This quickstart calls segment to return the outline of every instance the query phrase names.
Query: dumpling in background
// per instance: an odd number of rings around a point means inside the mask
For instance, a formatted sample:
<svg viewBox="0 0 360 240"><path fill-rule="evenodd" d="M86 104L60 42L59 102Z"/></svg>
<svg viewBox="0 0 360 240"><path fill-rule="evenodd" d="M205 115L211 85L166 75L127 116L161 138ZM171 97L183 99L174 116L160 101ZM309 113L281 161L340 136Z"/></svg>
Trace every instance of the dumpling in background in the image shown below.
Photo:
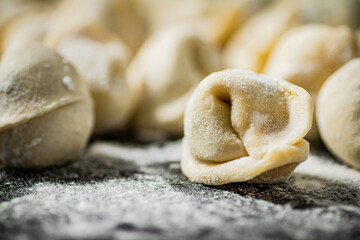
<svg viewBox="0 0 360 240"><path fill-rule="evenodd" d="M174 0L136 0L138 6L144 14L148 24L149 31L154 32L160 29L180 24L189 23L199 26L199 31L201 31L206 39L213 43L223 45L233 31L237 27L255 10L261 6L264 1L242 0Z"/></svg>
<svg viewBox="0 0 360 240"><path fill-rule="evenodd" d="M71 160L79 155L87 143L92 131L94 122L92 101L86 84L77 74L72 65L66 62L60 55L38 43L29 43L25 45L21 44L10 47L4 54L0 67L0 163L6 167L21 168L41 168L59 164Z"/></svg>
<svg viewBox="0 0 360 240"><path fill-rule="evenodd" d="M219 185L234 182L252 181L258 183L275 183L287 180L296 167L307 158L309 151L309 144L303 138L312 126L313 106L311 97L305 90L286 81L244 70L226 70L219 72L213 73L202 81L196 89L186 108L184 124L185 134L183 141L181 168L184 174L190 179L194 181L211 185Z"/></svg>
<svg viewBox="0 0 360 240"><path fill-rule="evenodd" d="M175 136L182 136L183 132L183 118L185 106L192 92L201 80L210 73L220 69L220 60L218 49L203 40L195 30L189 26L182 26L161 31L150 37L139 50L137 54L134 58L128 70L128 79L137 85L142 85L143 91L141 102L135 118L135 126L142 136L149 139L162 138L170 135Z"/></svg>
<svg viewBox="0 0 360 240"><path fill-rule="evenodd" d="M90 26L74 32L65 33L51 44L47 44L55 49L74 65L81 77L85 80L89 87L93 97L95 106L95 134L102 134L114 130L119 130L125 126L133 112L139 98L139 94L140 88L131 84L125 77L125 70L131 58L131 50L115 36L106 31L103 32L99 29L95 29Z"/></svg>
<svg viewBox="0 0 360 240"><path fill-rule="evenodd" d="M261 72L269 54L272 49L281 36L285 32L292 27L299 24L298 7L291 1L276 1L276 2L257 13L248 19L230 39L224 51L224 63L227 68L239 68L251 70L257 72Z"/></svg>
<svg viewBox="0 0 360 240"><path fill-rule="evenodd" d="M50 23L49 19L52 13L50 8L42 8L40 9L33 9L25 12L14 18L6 24L0 33L0 44L1 42L0 52L4 52L11 44L31 42L31 41L35 41L42 42L51 24Z"/></svg>
<svg viewBox="0 0 360 240"><path fill-rule="evenodd" d="M47 41L56 41L63 32L67 32L91 26L91 27L95 32L98 28L100 31L99 35L105 30L115 34L119 37L130 47L134 50L138 47L145 37L145 25L135 10L134 4L132 1L120 0L63 0L59 2L58 9L55 14L55 25L51 28L54 30L51 34L52 38Z"/></svg>
<svg viewBox="0 0 360 240"><path fill-rule="evenodd" d="M342 161L360 170L360 117L359 113L360 107L360 59L358 58L349 62L333 74L323 85L320 90L317 101L316 115L320 134L322 139L329 150Z"/></svg>
<svg viewBox="0 0 360 240"><path fill-rule="evenodd" d="M300 26L288 31L281 39L273 51L266 65L264 72L266 74L279 77L304 88L315 98L318 91L324 81L339 68L348 61L358 56L358 51L353 33L347 26L334 27L317 24L310 24ZM315 126L307 137L310 140L317 140L319 136Z"/></svg>

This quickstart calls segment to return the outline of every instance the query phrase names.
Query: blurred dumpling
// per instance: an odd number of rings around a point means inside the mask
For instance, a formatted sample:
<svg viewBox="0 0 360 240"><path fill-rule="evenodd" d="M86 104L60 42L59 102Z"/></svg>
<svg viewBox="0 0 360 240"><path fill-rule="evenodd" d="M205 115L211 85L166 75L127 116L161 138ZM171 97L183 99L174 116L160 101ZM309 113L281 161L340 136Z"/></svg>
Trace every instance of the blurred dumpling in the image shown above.
<svg viewBox="0 0 360 240"><path fill-rule="evenodd" d="M101 33L100 29L94 30L91 26L77 31L64 34L52 44L48 44L62 55L74 65L80 75L88 85L94 100L95 108L95 134L102 134L114 130L119 130L124 127L133 113L139 97L140 88L133 85L125 78L125 70L130 60L131 54L131 50L117 38L105 31Z"/></svg>
<svg viewBox="0 0 360 240"><path fill-rule="evenodd" d="M21 168L41 168L63 163L74 158L79 155L89 139L93 126L93 107L91 98L86 85L77 74L74 68L56 53L38 43L28 43L30 44L13 46L5 52L0 67L0 163L6 167Z"/></svg>
<svg viewBox="0 0 360 240"><path fill-rule="evenodd" d="M305 88L315 99L318 91L324 81L334 72L345 63L358 55L358 50L355 41L354 33L346 26L334 27L316 24L309 24L300 26L288 31L279 41L269 58L266 65L264 72L266 74L282 78L290 82ZM307 137L311 140L317 140L319 136L315 126Z"/></svg>
<svg viewBox="0 0 360 240"><path fill-rule="evenodd" d="M322 139L329 150L344 162L359 169L360 169L360 117L359 113L360 107L360 59L358 58L350 61L332 75L323 85L320 90L317 100L316 116L320 134Z"/></svg>
<svg viewBox="0 0 360 240"><path fill-rule="evenodd" d="M183 130L183 117L185 106L192 92L199 82L207 75L214 71L219 70L220 66L218 49L204 41L191 27L178 27L171 29L167 29L159 32L150 37L139 50L137 54L134 58L128 70L128 78L134 85L142 85L143 91L141 102L135 118L135 126L142 136L150 139L159 138L170 135L175 136L182 136Z"/></svg>
<svg viewBox="0 0 360 240"><path fill-rule="evenodd" d="M180 0L136 0L146 19L148 24L149 30L153 32L176 25L183 24L188 24L197 25L204 38L213 43L222 45L237 26L244 21L248 15L261 5L261 1L239 0Z"/></svg>
<svg viewBox="0 0 360 240"><path fill-rule="evenodd" d="M143 22L135 11L134 3L132 1L118 0L62 0L59 5L54 15L54 26L52 27L53 31L50 35L52 37L46 40L51 42L56 41L63 32L67 32L83 28L91 27L95 33L98 29L100 35L105 30L114 34L121 38L125 43L127 45L133 49L137 48L143 40L145 36L145 27Z"/></svg>
<svg viewBox="0 0 360 240"><path fill-rule="evenodd" d="M226 70L221 72L213 73L202 81L196 89L187 105L184 122L185 135L183 141L181 168L184 174L191 180L211 185L219 185L234 182L252 181L258 183L274 183L286 180L298 165L307 158L309 151L309 144L303 138L310 128L312 123L313 107L310 95L303 89L283 80L244 70Z"/></svg>
<svg viewBox="0 0 360 240"><path fill-rule="evenodd" d="M249 18L233 35L226 46L224 52L224 58L225 66L229 68L237 68L248 69L257 72L261 72L269 54L272 49L282 34L290 28L298 24L299 24L298 10L292 1L277 1Z"/></svg>
<svg viewBox="0 0 360 240"><path fill-rule="evenodd" d="M356 0L295 0L301 10L301 17L304 23L321 23L330 25L334 26L343 25L347 25L351 27L357 27L360 23L360 11L359 13L360 5L360 1Z"/></svg>

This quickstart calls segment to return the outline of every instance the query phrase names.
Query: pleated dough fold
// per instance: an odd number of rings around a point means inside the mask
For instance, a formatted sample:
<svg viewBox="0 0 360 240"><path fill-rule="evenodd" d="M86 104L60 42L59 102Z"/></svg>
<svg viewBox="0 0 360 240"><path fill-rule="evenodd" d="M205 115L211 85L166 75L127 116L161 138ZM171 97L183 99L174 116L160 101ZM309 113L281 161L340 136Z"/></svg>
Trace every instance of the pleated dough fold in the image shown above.
<svg viewBox="0 0 360 240"><path fill-rule="evenodd" d="M282 181L288 178L297 165L306 159L309 151L309 145L303 138L309 130L312 123L313 105L310 95L303 89L283 80L274 78L244 70L226 70L221 72L213 73L202 81L195 91L187 105L185 114L184 127L185 134L183 142L183 153L181 162L182 172L192 180L212 185L218 185L227 183L254 180L258 177L271 171L274 173L258 179L258 182L270 183Z"/></svg>

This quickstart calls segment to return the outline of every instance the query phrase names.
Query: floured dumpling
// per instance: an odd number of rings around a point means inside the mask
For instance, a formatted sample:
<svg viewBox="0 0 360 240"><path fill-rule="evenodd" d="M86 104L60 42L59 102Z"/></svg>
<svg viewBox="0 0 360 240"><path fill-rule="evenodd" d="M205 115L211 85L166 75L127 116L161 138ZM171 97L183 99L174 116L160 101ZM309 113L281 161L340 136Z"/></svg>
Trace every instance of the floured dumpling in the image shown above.
<svg viewBox="0 0 360 240"><path fill-rule="evenodd" d="M131 54L131 50L116 37L105 31L101 33L99 29L95 30L91 27L87 27L73 32L68 32L52 43L47 43L72 63L75 67L80 75L88 85L93 96L95 107L95 134L101 134L123 128L128 121L133 112L139 98L139 94L140 88L128 82L125 78L125 70L130 60Z"/></svg>
<svg viewBox="0 0 360 240"><path fill-rule="evenodd" d="M10 45L18 43L24 43L32 41L36 41L40 42L43 40L50 25L50 23L48 20L51 14L48 8L38 9L30 10L26 12L15 18L6 25L1 32L1 41L1 47L0 51L4 52Z"/></svg>
<svg viewBox="0 0 360 240"><path fill-rule="evenodd" d="M38 43L31 43L24 45L13 46L5 52L0 67L0 163L6 167L21 168L41 168L63 163L74 158L79 155L89 139L93 126L93 110L92 101L85 83L77 74L73 67L57 54Z"/></svg>
<svg viewBox="0 0 360 240"><path fill-rule="evenodd" d="M323 85L320 90L317 100L316 116L320 134L323 141L329 150L341 160L350 165L360 169L360 117L359 113L360 109L360 58L355 59L350 61L333 74Z"/></svg>
<svg viewBox="0 0 360 240"><path fill-rule="evenodd" d="M126 44L133 49L137 48L143 40L145 36L145 28L144 24L136 12L132 1L118 0L62 0L54 16L54 26L52 27L53 31L47 41L51 42L56 41L62 33L76 30L83 28L91 27L95 32L99 29L101 35L105 30L114 34L121 38Z"/></svg>
<svg viewBox="0 0 360 240"><path fill-rule="evenodd" d="M219 70L220 66L219 59L219 54L216 48L203 41L200 36L189 27L180 27L172 29L168 29L159 32L150 37L139 50L128 70L128 78L134 85L142 85L143 91L141 102L135 118L135 125L143 137L156 138L162 138L169 135L182 136L183 132L183 118L185 106L194 89L204 77L214 71Z"/></svg>
<svg viewBox="0 0 360 240"><path fill-rule="evenodd" d="M285 31L299 23L298 14L298 10L292 1L278 1L249 18L230 39L224 51L224 56L225 66L229 68L240 68L252 70L257 72L261 72L268 56L271 50L280 37Z"/></svg>
<svg viewBox="0 0 360 240"><path fill-rule="evenodd" d="M219 44L223 44L236 27L240 25L252 11L260 6L261 1L241 0L180 0L136 0L143 13L144 14L150 29L153 32L176 25L185 23L188 24L197 25L204 38L213 43Z"/></svg>
<svg viewBox="0 0 360 240"><path fill-rule="evenodd" d="M345 63L358 55L358 50L355 41L354 35L350 29L346 26L334 27L324 25L312 24L297 27L287 32L281 39L270 56L265 68L264 73L273 76L279 77L304 88L315 98L318 91L324 81L334 72ZM317 140L319 136L315 125L307 137L309 140Z"/></svg>
<svg viewBox="0 0 360 240"><path fill-rule="evenodd" d="M210 75L201 82L195 91L187 105L185 115L184 125L185 135L183 141L181 168L184 174L191 180L211 185L219 185L234 182L252 181L258 183L274 183L286 180L298 165L307 158L309 151L309 144L303 138L309 130L312 124L313 106L311 97L305 90L283 80L244 70L225 70Z"/></svg>

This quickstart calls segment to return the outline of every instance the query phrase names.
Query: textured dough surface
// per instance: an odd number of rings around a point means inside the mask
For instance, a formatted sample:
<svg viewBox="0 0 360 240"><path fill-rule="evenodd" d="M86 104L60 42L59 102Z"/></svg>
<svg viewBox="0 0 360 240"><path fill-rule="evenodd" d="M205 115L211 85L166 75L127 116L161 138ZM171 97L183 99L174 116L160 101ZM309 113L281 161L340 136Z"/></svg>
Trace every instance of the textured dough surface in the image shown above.
<svg viewBox="0 0 360 240"><path fill-rule="evenodd" d="M60 56L51 50L37 43L30 43L14 46L5 52L0 68L0 111L1 115L0 122L0 161L5 167L26 168L41 168L62 163L71 159L78 155L89 139L93 126L93 105L86 85L78 75L73 67Z"/></svg>
<svg viewBox="0 0 360 240"><path fill-rule="evenodd" d="M185 134L183 142L183 153L181 163L183 173L192 180L212 185L218 185L233 182L248 181L268 171L290 164L296 165L303 161L307 158L309 148L308 144L303 138L310 129L312 122L313 107L310 95L303 89L282 80L244 70L226 70L221 72L213 73L201 82L190 99L186 109L184 124ZM292 172L293 168L289 168L288 174L273 175L271 179L267 176L267 183L281 181L289 177Z"/></svg>
<svg viewBox="0 0 360 240"><path fill-rule="evenodd" d="M156 131L164 134L181 136L183 132L183 117L186 104L193 90L204 77L214 71L219 70L220 66L218 49L213 46L208 44L190 27L181 27L183 26L172 29L167 29L156 33L146 41L133 60L128 70L128 78L133 84L142 85L143 89L142 99L136 115L135 123L140 131Z"/></svg>
<svg viewBox="0 0 360 240"><path fill-rule="evenodd" d="M332 75L324 84L320 90L317 100L317 106L316 113L317 121L321 137L329 150L341 160L359 169L360 169L360 83L360 59L358 58L349 62Z"/></svg>

